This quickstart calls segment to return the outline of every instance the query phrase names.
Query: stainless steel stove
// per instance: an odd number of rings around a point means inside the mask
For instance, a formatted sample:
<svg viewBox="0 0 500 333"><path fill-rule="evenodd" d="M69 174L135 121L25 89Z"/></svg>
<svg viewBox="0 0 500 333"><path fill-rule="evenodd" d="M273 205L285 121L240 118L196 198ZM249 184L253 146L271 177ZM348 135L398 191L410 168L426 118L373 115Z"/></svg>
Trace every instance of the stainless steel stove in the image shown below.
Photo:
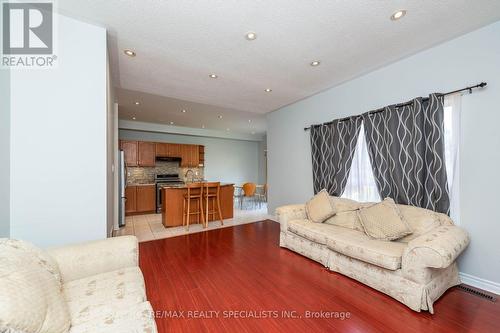
<svg viewBox="0 0 500 333"><path fill-rule="evenodd" d="M155 174L156 196L156 211L157 213L161 213L162 205L162 200L161 191L162 187L169 186L180 186L184 184L184 183L180 178L178 174L157 174L156 176Z"/></svg>

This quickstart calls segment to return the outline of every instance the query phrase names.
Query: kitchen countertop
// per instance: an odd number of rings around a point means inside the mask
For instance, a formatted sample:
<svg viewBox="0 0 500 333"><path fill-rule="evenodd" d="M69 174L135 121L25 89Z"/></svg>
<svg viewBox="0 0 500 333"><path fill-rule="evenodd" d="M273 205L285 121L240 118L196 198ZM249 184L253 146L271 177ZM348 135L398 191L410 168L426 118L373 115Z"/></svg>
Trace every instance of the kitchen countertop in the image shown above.
<svg viewBox="0 0 500 333"><path fill-rule="evenodd" d="M156 184L154 183L131 183L129 184L125 185L127 186L153 186Z"/></svg>
<svg viewBox="0 0 500 333"><path fill-rule="evenodd" d="M177 184L175 185L163 185L162 188L180 189L182 189L186 188L186 184ZM232 186L235 184L231 183L220 183L220 186Z"/></svg>

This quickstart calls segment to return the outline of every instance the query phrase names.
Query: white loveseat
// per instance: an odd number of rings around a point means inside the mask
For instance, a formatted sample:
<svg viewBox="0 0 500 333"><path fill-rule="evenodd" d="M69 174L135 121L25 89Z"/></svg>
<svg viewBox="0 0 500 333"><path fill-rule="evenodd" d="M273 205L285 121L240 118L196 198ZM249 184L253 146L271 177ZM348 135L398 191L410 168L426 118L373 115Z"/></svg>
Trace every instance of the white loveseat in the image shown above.
<svg viewBox="0 0 500 333"><path fill-rule="evenodd" d="M366 204L346 199L331 197L333 206L338 208L337 214L323 223L314 223L308 220L304 204L283 206L277 209L278 219L281 225L280 246L290 249L322 264L329 269L357 280L392 297L416 311L427 310L433 314L433 304L448 288L460 284L457 267L455 260L469 243L469 237L466 231L454 225L447 215L420 208L403 205L397 205L400 211L412 229L413 233L396 241L384 241L372 239L365 234L359 221L356 210Z"/></svg>
<svg viewBox="0 0 500 333"><path fill-rule="evenodd" d="M138 266L138 242L135 236L120 237L51 249L44 251L26 242L9 239L0 239L0 332L47 333L119 333L135 332L152 333L157 332L152 308L146 297L143 275Z"/></svg>

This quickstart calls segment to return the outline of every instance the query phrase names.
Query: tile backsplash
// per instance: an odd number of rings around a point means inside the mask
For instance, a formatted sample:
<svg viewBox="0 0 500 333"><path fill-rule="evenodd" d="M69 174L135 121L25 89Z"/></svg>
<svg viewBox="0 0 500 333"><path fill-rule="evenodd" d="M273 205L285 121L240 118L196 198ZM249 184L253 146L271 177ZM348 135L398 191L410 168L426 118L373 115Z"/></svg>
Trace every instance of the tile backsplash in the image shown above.
<svg viewBox="0 0 500 333"><path fill-rule="evenodd" d="M180 163L176 162L156 161L156 167L127 167L127 184L147 184L154 183L155 175L158 174L179 174L180 179L186 182L185 175L186 171L190 169L194 172L195 178L204 179L204 167L194 167L190 168L180 167Z"/></svg>

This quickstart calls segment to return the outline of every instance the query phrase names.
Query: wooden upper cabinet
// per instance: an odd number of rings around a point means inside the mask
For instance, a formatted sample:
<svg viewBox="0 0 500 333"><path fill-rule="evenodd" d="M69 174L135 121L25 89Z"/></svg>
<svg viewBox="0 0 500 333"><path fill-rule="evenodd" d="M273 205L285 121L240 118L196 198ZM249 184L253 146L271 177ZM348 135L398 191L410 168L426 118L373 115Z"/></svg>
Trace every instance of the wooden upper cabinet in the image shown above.
<svg viewBox="0 0 500 333"><path fill-rule="evenodd" d="M197 145L181 145L181 156L182 160L181 163L181 167L197 167L199 163L199 146Z"/></svg>
<svg viewBox="0 0 500 333"><path fill-rule="evenodd" d="M138 164L138 142L136 141L131 141L121 140L120 143L120 147L124 152L125 158L125 162L126 166L137 166Z"/></svg>
<svg viewBox="0 0 500 333"><path fill-rule="evenodd" d="M156 144L153 142L140 142L142 141L138 142L138 165L140 166L149 167L153 167L155 166L156 158Z"/></svg>
<svg viewBox="0 0 500 333"><path fill-rule="evenodd" d="M150 212L155 211L156 207L156 192L155 185L141 185L136 187L136 212Z"/></svg>
<svg viewBox="0 0 500 333"><path fill-rule="evenodd" d="M181 144L175 144L169 143L171 144L166 144L168 145L167 149L168 157L181 157Z"/></svg>
<svg viewBox="0 0 500 333"><path fill-rule="evenodd" d="M181 144L165 143L156 143L156 156L163 157L173 157L180 158L181 156Z"/></svg>

